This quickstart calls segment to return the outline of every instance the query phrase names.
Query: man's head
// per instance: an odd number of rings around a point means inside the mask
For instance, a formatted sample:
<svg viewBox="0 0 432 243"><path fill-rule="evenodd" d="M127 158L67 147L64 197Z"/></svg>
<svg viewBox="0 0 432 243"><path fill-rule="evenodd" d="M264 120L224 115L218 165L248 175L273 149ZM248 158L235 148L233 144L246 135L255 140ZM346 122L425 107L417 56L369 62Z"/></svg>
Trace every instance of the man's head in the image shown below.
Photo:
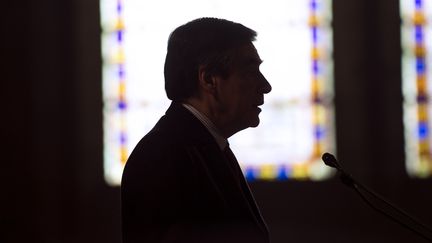
<svg viewBox="0 0 432 243"><path fill-rule="evenodd" d="M258 115L260 110L257 106L263 104L264 100L263 95L271 90L270 85L258 69L262 61L252 43L256 37L256 32L240 24L221 19L209 18L200 18L179 27L171 33L168 43L168 47L165 65L165 87L168 98L174 101L191 103L212 120L226 137L248 127L254 127L258 125L259 121Z"/></svg>
<svg viewBox="0 0 432 243"><path fill-rule="evenodd" d="M198 87L198 71L200 66L204 66L208 75L220 75L225 76L229 73L229 68L233 54L231 50L235 49L242 45L252 42L256 36L256 32L240 24L226 20L213 18L200 18L192 21L175 29L171 34L169 38L164 70L165 78L165 87L168 98L175 101L180 101L197 93Z"/></svg>

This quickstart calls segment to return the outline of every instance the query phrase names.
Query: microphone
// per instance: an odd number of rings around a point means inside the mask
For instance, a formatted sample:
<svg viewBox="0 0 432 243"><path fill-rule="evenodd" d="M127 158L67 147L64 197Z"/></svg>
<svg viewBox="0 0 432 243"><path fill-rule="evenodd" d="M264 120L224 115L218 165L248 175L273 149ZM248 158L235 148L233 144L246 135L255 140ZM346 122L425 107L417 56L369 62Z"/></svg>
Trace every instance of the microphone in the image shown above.
<svg viewBox="0 0 432 243"><path fill-rule="evenodd" d="M428 241L432 242L432 230L425 225L419 222L407 213L392 204L360 183L354 180L350 174L346 173L340 164L337 160L334 155L326 152L322 155L322 159L324 163L328 166L336 169L339 173L340 178L343 183L356 191L357 194L361 197L363 201L375 210L384 215L390 219L413 232ZM377 206L368 199L369 197L389 207L393 212L401 217L399 218L390 213L383 209ZM405 218L405 220L401 219L402 218ZM408 223L407 221L412 222Z"/></svg>
<svg viewBox="0 0 432 243"><path fill-rule="evenodd" d="M327 152L322 155L322 159L327 166L337 169L340 174L339 175L342 182L349 187L358 188L358 186L350 174L346 173L340 165L335 156Z"/></svg>
<svg viewBox="0 0 432 243"><path fill-rule="evenodd" d="M341 168L336 159L332 154L326 152L322 155L322 159L327 166L338 169L342 169Z"/></svg>

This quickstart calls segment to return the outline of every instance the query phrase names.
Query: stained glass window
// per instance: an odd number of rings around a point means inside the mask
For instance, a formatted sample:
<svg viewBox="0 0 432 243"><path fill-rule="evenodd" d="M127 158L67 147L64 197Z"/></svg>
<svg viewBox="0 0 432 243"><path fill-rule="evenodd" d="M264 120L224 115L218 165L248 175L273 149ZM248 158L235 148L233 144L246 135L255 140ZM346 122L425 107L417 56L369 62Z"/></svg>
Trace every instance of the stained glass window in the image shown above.
<svg viewBox="0 0 432 243"><path fill-rule="evenodd" d="M400 0L400 9L402 21L401 31L402 37L402 49L403 53L402 62L402 75L404 102L405 147L406 153L406 167L408 172L411 176L424 177L432 174L432 160L431 147L432 137L430 133L432 126L431 114L432 108L429 98L432 93L432 77L428 71L428 67L432 65L432 0Z"/></svg>
<svg viewBox="0 0 432 243"><path fill-rule="evenodd" d="M273 87L272 92L265 97L265 104L260 115L261 122L259 127L239 132L229 139L231 146L239 161L247 179L306 179L319 180L329 176L330 172L320 161L321 154L326 151L335 152L333 121L333 112L331 4L331 0L311 0L307 1L289 0L166 0L154 1L130 0L100 0L101 9L103 74L104 124L104 162L105 178L109 184L115 185L120 182L122 170L128 156L141 137L149 131L171 103L166 97L164 90L163 68L168 36L176 27L193 19L205 16L223 18L244 24L258 32L258 40L254 43L263 61L261 70Z"/></svg>

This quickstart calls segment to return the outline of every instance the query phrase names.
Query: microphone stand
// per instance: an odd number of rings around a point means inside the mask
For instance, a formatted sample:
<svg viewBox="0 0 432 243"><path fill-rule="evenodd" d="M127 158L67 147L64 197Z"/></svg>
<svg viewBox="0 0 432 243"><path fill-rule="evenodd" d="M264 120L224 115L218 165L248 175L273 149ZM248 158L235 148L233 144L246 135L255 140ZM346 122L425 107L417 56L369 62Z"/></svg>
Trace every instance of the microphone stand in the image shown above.
<svg viewBox="0 0 432 243"><path fill-rule="evenodd" d="M382 197L355 180L349 173L345 172L333 155L326 153L322 155L322 159L326 165L335 168L339 172L339 176L342 182L347 186L355 190L357 194L361 197L363 201L373 209L389 218L395 222L408 229L420 236L427 241L432 242L432 230L425 225L416 220L411 216ZM366 195L361 191L363 191L369 194L369 196L378 201L389 207L395 212L412 222L409 223L387 212L383 209L378 207L370 201ZM418 229L421 228L422 230ZM426 231L427 233L423 232Z"/></svg>

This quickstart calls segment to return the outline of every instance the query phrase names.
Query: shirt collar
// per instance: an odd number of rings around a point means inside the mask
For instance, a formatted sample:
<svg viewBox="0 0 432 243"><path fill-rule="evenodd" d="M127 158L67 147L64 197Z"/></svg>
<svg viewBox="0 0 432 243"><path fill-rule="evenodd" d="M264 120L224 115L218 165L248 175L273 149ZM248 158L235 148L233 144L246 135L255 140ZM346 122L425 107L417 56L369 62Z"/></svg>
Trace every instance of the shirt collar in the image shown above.
<svg viewBox="0 0 432 243"><path fill-rule="evenodd" d="M228 144L228 143L227 139L222 136L216 127L207 117L192 106L190 104L182 103L183 108L184 107L192 113L197 119L201 121L201 122L208 130L214 138L216 142L221 150L224 150Z"/></svg>

